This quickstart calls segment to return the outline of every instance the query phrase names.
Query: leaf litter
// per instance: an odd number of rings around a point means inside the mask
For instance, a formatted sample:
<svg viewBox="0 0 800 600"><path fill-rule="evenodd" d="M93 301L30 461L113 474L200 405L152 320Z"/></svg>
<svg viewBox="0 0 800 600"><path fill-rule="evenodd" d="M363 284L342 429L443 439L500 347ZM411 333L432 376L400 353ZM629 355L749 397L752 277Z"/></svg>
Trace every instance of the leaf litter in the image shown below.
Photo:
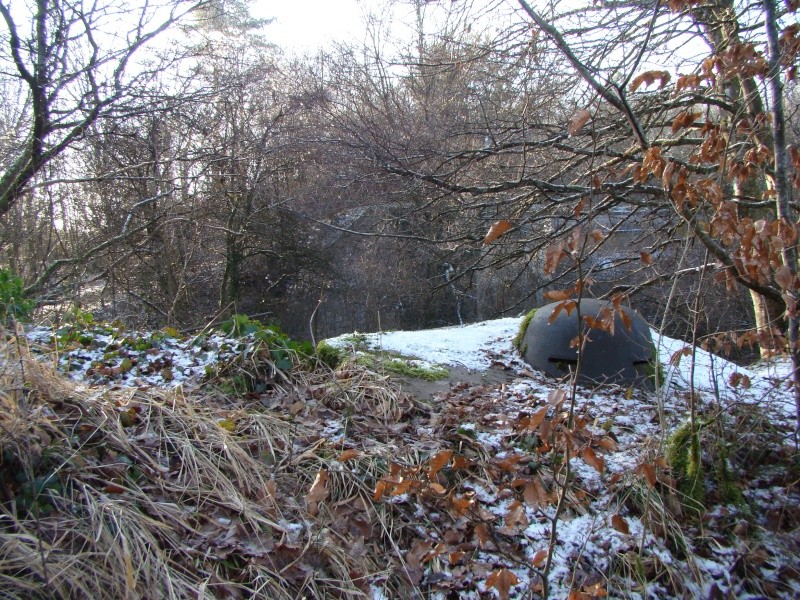
<svg viewBox="0 0 800 600"><path fill-rule="evenodd" d="M556 525L548 583L551 598L696 598L793 598L799 595L797 454L790 442L793 410L785 362L747 370L699 349L694 352L695 393L726 427L734 427L740 443L728 450L728 463L737 473L742 502L710 502L701 517L690 513L682 504L663 451L667 438L685 418L692 353L683 354L684 343L661 337L659 349L668 384L652 394L613 387L578 388L573 423L568 422L566 385L529 370L510 347L519 319L502 320L425 332L395 332L360 336L360 342L439 364L482 370L492 365L507 370L512 382L498 385L455 384L428 403L411 396L391 377L350 361L335 370L297 366L286 372L245 363L258 376L250 392L231 394L218 376L248 341L214 339L221 351L175 339L167 351L178 376L166 379L123 370L92 373L44 347L45 334L3 335L2 368L0 587L3 596L33 598L249 598L415 598L525 598L540 595L557 504L564 504ZM108 340L82 340L79 350L90 365L109 359ZM55 363L71 375L68 380L51 368ZM125 358L143 364L133 348ZM569 485L562 482L568 460Z"/></svg>

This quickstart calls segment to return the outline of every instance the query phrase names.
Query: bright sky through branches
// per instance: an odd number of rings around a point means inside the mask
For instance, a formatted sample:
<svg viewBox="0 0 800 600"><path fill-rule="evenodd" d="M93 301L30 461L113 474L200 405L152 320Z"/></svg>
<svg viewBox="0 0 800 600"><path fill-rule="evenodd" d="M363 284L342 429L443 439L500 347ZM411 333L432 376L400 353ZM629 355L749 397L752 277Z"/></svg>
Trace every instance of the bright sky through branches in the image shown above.
<svg viewBox="0 0 800 600"><path fill-rule="evenodd" d="M370 12L378 14L386 9L387 2L379 0L261 0L253 5L253 14L260 18L273 18L274 22L263 30L269 41L282 48L299 52L316 50L336 41L361 41L365 35L364 16Z"/></svg>

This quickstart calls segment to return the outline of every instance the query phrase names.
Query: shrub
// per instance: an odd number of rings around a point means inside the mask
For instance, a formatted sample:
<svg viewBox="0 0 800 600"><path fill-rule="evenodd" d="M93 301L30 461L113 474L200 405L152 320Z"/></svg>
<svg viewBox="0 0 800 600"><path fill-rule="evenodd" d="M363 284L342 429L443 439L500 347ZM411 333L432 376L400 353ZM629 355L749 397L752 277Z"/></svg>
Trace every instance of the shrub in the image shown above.
<svg viewBox="0 0 800 600"><path fill-rule="evenodd" d="M11 319L20 320L29 320L35 306L34 301L26 297L23 282L21 278L12 274L10 270L6 269L0 269L0 309L6 322Z"/></svg>

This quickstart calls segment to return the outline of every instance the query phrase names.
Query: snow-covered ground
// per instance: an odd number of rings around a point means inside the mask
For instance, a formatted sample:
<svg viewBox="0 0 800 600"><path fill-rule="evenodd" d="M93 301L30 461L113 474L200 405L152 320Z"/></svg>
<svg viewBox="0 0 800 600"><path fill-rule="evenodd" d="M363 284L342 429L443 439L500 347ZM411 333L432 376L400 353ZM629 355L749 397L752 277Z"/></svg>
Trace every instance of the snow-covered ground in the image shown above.
<svg viewBox="0 0 800 600"><path fill-rule="evenodd" d="M694 573L682 582L683 590L679 595L654 581L643 588L632 580L626 598L763 598L730 576L746 559L748 548L746 539L737 545L717 540L710 544L702 540L687 540L694 552L680 558L635 515L626 513L608 479L635 474L642 463L658 464L670 432L687 419L689 391L694 389L697 406L724 415L743 405L754 406L791 444L795 410L793 395L787 383L791 365L781 358L749 370L696 347L693 353L686 343L652 332L668 383L655 393L641 393L610 386L579 389L575 411L593 418L596 432L613 431L618 448L604 456L604 474L577 456L571 462L576 484L592 498L584 513L561 518L551 574L551 597L566 598L574 589L576 564L584 564L591 571L608 572L611 562L635 550L670 572ZM520 323L520 318L505 318L476 324L423 331L403 331L348 335L326 340L333 346L379 349L408 355L434 364L459 366L480 371L498 363L522 376L492 395L490 413L478 416L480 409L475 406L475 420L462 422L460 429L473 431L477 442L497 458L512 452L507 442L516 434L508 419L547 404L560 383L529 370L511 345ZM773 540L766 530L761 543L770 560L757 567L764 581L781 581L784 589L774 597L800 598L800 582L783 577L782 569L798 569L797 556L787 554L787 541L778 533ZM519 518L524 525L518 536L529 562L537 563L547 542L555 507L525 507ZM780 512L800 501L796 486L766 485L757 489L742 489L745 499L761 513ZM476 485L473 490L483 506L507 522L511 501L500 488L492 489ZM705 520L710 529L752 519L745 507L730 505L716 508ZM512 590L523 590L532 585L530 568L522 567L511 569L518 583Z"/></svg>
<svg viewBox="0 0 800 600"><path fill-rule="evenodd" d="M613 432L614 447L602 455L604 471L577 457L570 461L576 485L587 495L584 511L560 517L551 576L551 598L567 597L573 588L577 565L584 565L589 582L596 581L627 556L645 556L667 572L693 573L682 582L681 594L654 580L644 587L632 579L625 598L755 598L764 597L742 586L741 578L731 576L747 557L748 547L719 539L687 540L693 551L681 557L639 517L621 505L617 481L630 481L644 462L656 464L671 431L686 419L691 389L698 404L724 414L741 405L755 406L775 430L790 442L794 426L795 403L787 384L789 365L783 359L748 369L699 349L685 353L686 343L653 333L668 383L656 392L647 393L614 387L578 388L575 411L590 418L589 428L598 439ZM516 452L511 441L519 437L511 422L549 403L562 384L530 370L511 346L521 318L506 318L464 326L410 332L404 331L346 335L326 341L337 347L357 346L396 352L438 365L451 365L481 372L497 364L516 376L510 384L461 398L457 388L444 395L438 409L445 411L467 405L458 429L469 432L492 460L502 460ZM167 386L199 384L219 360L227 360L249 347L247 342L213 334L186 340L164 335L107 331L92 338L78 338L63 346L57 361L71 377L95 383L136 386ZM469 481L464 483L481 505L514 530L527 562L538 566L548 538L555 507L546 503L540 506L514 504L506 488ZM741 490L746 500L764 514L745 514L747 508L732 505L714 508L705 523L709 528L749 520L797 506L800 499L795 486L768 484ZM800 580L783 581L784 566L800 571L796 555L785 550L798 544L782 532L772 533L765 527L760 547L768 558L748 568L757 569L760 580L780 582L778 597L800 597ZM524 564L509 568L516 580L511 597L524 597L534 571ZM27 333L32 343L51 344L53 331L39 327ZM487 564L503 564L502 556L484 550L479 558ZM472 589L485 590L485 579L471 573L463 576L476 578ZM445 567L436 577L459 576ZM347 430L331 421L330 432Z"/></svg>
<svg viewBox="0 0 800 600"><path fill-rule="evenodd" d="M787 383L791 370L789 360L779 359L762 363L756 369L746 368L699 348L692 353L690 346L685 342L664 336L654 329L651 335L658 348L660 361L664 368L669 390L674 393L691 388L724 399L769 402L790 420L794 413L794 400ZM429 330L348 334L325 340L331 345L344 348L353 345L355 340L369 348L395 352L435 364L459 366L478 371L484 370L500 358L511 360L518 357L512 346L512 341L519 328L521 317L491 320L469 325L448 327ZM736 386L731 385L741 375ZM683 355L684 350L690 354Z"/></svg>

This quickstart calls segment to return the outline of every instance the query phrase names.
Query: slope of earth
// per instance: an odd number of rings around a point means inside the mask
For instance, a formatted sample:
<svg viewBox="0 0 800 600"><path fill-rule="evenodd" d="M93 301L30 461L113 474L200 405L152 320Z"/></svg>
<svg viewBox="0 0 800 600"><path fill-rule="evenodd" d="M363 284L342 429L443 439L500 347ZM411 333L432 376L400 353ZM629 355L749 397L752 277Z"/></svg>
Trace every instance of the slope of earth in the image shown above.
<svg viewBox="0 0 800 600"><path fill-rule="evenodd" d="M669 384L653 395L612 387L576 389L527 370L510 346L519 319L429 331L358 335L359 343L457 369L427 397L417 398L398 387L395 376L348 361L333 371L296 364L289 370L269 337L233 338L216 333L187 340L172 335L120 332L78 335L66 344L51 346L43 329L30 333L30 340L6 334L1 356L3 383L0 555L0 596L36 598L123 597L212 598L364 598L601 598L792 598L800 596L798 454L791 442L793 407L782 363L748 371L700 350L684 352L684 343L663 338L659 345ZM673 432L685 421L690 400L696 404L702 447L702 496L686 496L684 478L666 458ZM59 365L72 379L57 376L49 365Z"/></svg>

